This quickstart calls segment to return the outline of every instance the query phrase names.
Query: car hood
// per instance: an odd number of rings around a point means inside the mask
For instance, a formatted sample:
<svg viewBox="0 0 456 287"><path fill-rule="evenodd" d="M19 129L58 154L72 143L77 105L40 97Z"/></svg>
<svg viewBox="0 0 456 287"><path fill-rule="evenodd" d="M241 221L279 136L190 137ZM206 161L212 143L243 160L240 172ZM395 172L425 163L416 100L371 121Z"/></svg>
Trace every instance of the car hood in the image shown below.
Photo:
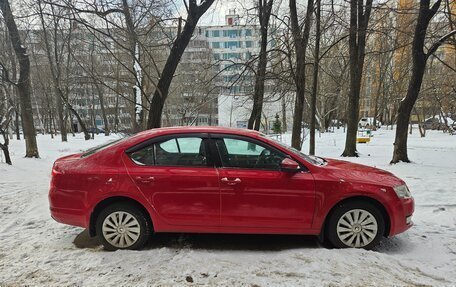
<svg viewBox="0 0 456 287"><path fill-rule="evenodd" d="M373 167L341 160L329 159L325 159L327 162L326 169L330 170L333 175L342 180L354 182L359 182L375 184L386 186L395 186L403 184L403 180L402 180L391 173L387 171Z"/></svg>

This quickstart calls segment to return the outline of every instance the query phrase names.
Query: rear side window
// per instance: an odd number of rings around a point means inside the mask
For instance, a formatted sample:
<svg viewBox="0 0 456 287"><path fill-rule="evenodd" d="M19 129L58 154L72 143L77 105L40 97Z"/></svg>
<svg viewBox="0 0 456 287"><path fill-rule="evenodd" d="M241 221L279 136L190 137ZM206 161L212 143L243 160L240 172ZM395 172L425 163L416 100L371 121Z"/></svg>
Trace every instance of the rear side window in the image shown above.
<svg viewBox="0 0 456 287"><path fill-rule="evenodd" d="M204 139L197 137L185 137L181 138L174 138L164 141L152 144L151 145L134 152L130 154L130 157L136 164L150 166L184 166L203 167L207 166L206 148Z"/></svg>
<svg viewBox="0 0 456 287"><path fill-rule="evenodd" d="M82 158L87 157L109 147L122 141L128 138L127 136L126 138L124 138L116 139L104 144L96 146L85 151L81 156Z"/></svg>

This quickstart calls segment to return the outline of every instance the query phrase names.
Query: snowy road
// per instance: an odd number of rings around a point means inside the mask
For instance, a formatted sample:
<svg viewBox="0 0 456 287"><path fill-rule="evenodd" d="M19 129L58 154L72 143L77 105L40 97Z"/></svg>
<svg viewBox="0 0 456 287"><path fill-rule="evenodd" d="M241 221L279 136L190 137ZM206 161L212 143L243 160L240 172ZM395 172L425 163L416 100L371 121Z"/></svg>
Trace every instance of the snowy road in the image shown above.
<svg viewBox="0 0 456 287"><path fill-rule="evenodd" d="M23 159L24 143L13 140L11 144L13 167L0 163L0 286L20 286L25 285L52 286L193 286L277 286L281 285L318 286L412 286L417 285L456 286L456 137L438 132L429 131L427 137L422 139L415 132L409 140L411 164L388 165L392 153L393 131L381 130L376 132L371 144L358 146L362 157L349 160L374 166L391 171L407 182L416 200L415 225L412 229L396 237L383 240L377 250L369 251L348 249L342 250L332 250L319 246L315 238L304 236L205 235L160 235L142 251L128 251L106 252L80 228L58 224L50 218L47 199L51 165L56 158L107 141L106 137L100 136L94 141L85 142L81 137L71 138L69 143L61 143L58 138L51 140L49 136L39 136L38 141L42 159ZM317 153L322 156L338 157L344 146L344 133L333 133L317 137Z"/></svg>

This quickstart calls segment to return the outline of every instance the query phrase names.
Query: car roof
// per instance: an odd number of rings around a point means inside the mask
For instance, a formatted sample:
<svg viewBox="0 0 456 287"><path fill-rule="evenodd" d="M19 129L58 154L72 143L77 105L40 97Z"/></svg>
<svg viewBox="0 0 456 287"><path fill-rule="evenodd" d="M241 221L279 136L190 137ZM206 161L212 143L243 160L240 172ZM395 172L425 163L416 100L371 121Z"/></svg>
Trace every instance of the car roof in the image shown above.
<svg viewBox="0 0 456 287"><path fill-rule="evenodd" d="M169 134L192 133L222 133L242 135L252 136L253 135L260 135L261 133L255 130L236 128L223 127L215 126L179 126L177 127L171 127L157 128L144 131L137 134L143 136L149 136L156 135L154 136Z"/></svg>
<svg viewBox="0 0 456 287"><path fill-rule="evenodd" d="M171 127L157 128L144 131L138 133L130 137L121 143L120 142L120 146L125 147L137 144L141 142L149 139L153 137L168 135L191 133L213 133L228 134L254 137L259 138L262 134L259 132L254 130L237 128L233 128L214 126L180 126L178 127Z"/></svg>

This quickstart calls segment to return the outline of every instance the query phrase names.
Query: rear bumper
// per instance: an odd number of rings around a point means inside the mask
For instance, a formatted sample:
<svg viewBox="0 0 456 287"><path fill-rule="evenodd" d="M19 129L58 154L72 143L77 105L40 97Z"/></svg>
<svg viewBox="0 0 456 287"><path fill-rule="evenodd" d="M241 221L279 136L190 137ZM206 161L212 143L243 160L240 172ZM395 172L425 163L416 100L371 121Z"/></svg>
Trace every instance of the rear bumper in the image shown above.
<svg viewBox="0 0 456 287"><path fill-rule="evenodd" d="M411 219L414 211L414 200L412 197L407 199L400 199L396 205L394 206L394 210L392 210L391 215L391 226L389 236L393 236L403 232L407 230L414 225Z"/></svg>
<svg viewBox="0 0 456 287"><path fill-rule="evenodd" d="M68 193L60 190L56 190L55 188L51 188L48 196L50 208L51 217L58 222L70 225L83 227L87 228L89 224L86 208L85 209L83 203L73 199L69 198Z"/></svg>
<svg viewBox="0 0 456 287"><path fill-rule="evenodd" d="M88 226L85 214L86 213L80 210L51 207L53 206L50 207L51 217L58 222L70 225L84 227L82 228L87 228Z"/></svg>

